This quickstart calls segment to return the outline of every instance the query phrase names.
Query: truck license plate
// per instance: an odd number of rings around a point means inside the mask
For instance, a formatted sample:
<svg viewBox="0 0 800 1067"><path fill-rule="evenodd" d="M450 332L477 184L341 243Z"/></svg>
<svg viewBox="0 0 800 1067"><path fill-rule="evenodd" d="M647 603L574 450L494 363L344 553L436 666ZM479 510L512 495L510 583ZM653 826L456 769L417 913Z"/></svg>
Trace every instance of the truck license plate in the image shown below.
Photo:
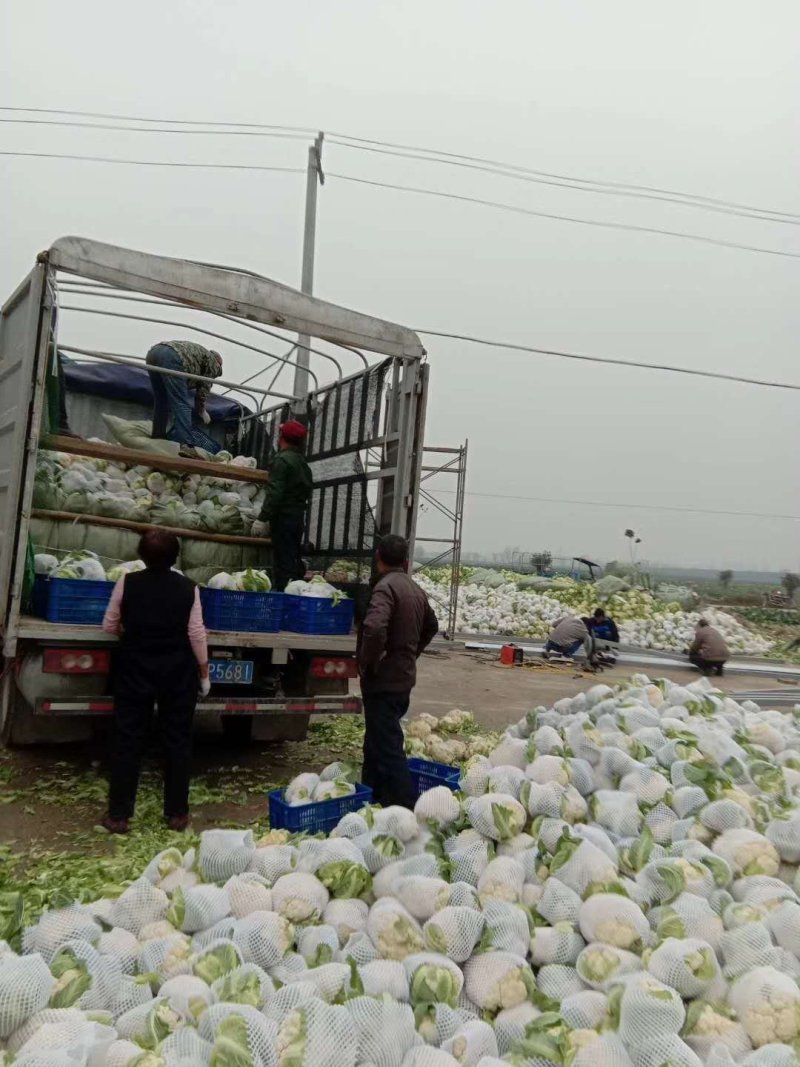
<svg viewBox="0 0 800 1067"><path fill-rule="evenodd" d="M209 664L209 678L212 683L237 684L253 684L254 661L221 659L210 659Z"/></svg>

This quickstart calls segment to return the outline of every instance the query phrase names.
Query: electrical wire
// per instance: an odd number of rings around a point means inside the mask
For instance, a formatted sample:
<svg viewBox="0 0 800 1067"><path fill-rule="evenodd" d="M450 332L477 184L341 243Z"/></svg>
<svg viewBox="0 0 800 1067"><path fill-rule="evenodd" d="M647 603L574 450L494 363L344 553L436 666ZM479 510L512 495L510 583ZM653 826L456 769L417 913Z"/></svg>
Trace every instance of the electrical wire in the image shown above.
<svg viewBox="0 0 800 1067"><path fill-rule="evenodd" d="M762 221L791 225L800 225L800 217L758 208L746 208L720 202L705 203L685 198L682 194L660 193L634 189L611 188L585 183L581 179L546 177L504 164L490 165L458 159L442 159L416 152L404 152L374 146L349 143L330 136L327 143L338 146L403 159L409 159L432 163L438 163L546 186L599 195L625 197L658 201L678 206Z"/></svg>
<svg viewBox="0 0 800 1067"><path fill-rule="evenodd" d="M220 136L248 136L306 140L308 134L277 131L221 130L186 129L177 128L128 126L112 124L85 123L72 121L39 119L0 118L0 124L16 124L67 127L107 131L168 134L177 134L201 136L211 135Z"/></svg>
<svg viewBox="0 0 800 1067"><path fill-rule="evenodd" d="M529 216L586 225L598 228L619 230L679 238L739 250L788 258L800 258L800 253L768 248L723 240L693 233L619 222L595 220L546 212L465 195L413 186L385 182L332 172L326 170L326 177L363 185L463 202Z"/></svg>
<svg viewBox="0 0 800 1067"><path fill-rule="evenodd" d="M328 140L346 147L361 147L419 154L419 158L446 163L461 162L552 181L569 183L573 186L593 186L622 194L649 194L687 202L687 206L715 206L768 215L800 223L800 214L774 210L730 200L668 189L663 187L596 179L587 179L565 174L540 170L489 158L407 144L360 137L334 131L327 135ZM16 113L66 115L81 118L97 118L127 123L134 122L188 126L209 126L262 131L280 131L314 136L319 131L310 127L255 123L237 123L225 121L157 118L78 110L0 106L0 111Z"/></svg>
<svg viewBox="0 0 800 1067"><path fill-rule="evenodd" d="M60 153L30 152L0 151L0 156L14 157L56 159L142 166L250 171L265 171L298 174L305 174L305 168L249 164L234 164L178 162L128 159Z"/></svg>
<svg viewBox="0 0 800 1067"><path fill-rule="evenodd" d="M537 347L434 330L416 328L415 332L425 335L462 341L494 348L500 348L529 353L601 364L608 364L628 368L654 370L772 388L800 391L800 384L787 383L682 367L664 364L654 364L608 357L593 356Z"/></svg>
<svg viewBox="0 0 800 1067"><path fill-rule="evenodd" d="M495 499L526 501L545 503L592 506L625 509L636 509L713 515L731 517L765 518L792 521L800 521L800 515L796 515L703 508L627 502L615 502L534 496L473 491L465 491L465 496ZM437 494L455 495L455 490L436 489Z"/></svg>

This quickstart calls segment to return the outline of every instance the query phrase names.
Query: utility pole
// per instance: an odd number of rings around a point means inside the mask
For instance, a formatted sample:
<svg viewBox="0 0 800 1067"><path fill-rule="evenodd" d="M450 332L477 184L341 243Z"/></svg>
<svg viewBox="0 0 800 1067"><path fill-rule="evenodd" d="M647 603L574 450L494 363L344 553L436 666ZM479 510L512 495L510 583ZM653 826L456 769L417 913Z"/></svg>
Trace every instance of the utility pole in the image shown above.
<svg viewBox="0 0 800 1067"><path fill-rule="evenodd" d="M313 289L317 193L318 185L323 185L325 178L322 166L322 150L324 134L321 130L313 143L308 150L307 178L301 285L301 292L312 295ZM309 349L310 339L309 335L298 335L295 378L293 391L297 402L303 400L308 392L310 353Z"/></svg>

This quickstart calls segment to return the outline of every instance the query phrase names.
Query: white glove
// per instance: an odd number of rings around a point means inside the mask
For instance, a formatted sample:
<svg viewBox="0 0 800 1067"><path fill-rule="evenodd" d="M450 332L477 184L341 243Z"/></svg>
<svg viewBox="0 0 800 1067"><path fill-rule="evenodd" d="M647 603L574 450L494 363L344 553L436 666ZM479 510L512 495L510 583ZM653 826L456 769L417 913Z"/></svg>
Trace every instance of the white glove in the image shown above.
<svg viewBox="0 0 800 1067"><path fill-rule="evenodd" d="M211 418L207 410L204 409L202 413L201 418L202 422L207 426L211 423Z"/></svg>
<svg viewBox="0 0 800 1067"><path fill-rule="evenodd" d="M269 524L261 520L257 520L252 524L251 536L256 537L266 537L269 530Z"/></svg>
<svg viewBox="0 0 800 1067"><path fill-rule="evenodd" d="M199 686L199 690L202 697L206 697L209 695L211 686L210 677L206 676L200 678Z"/></svg>

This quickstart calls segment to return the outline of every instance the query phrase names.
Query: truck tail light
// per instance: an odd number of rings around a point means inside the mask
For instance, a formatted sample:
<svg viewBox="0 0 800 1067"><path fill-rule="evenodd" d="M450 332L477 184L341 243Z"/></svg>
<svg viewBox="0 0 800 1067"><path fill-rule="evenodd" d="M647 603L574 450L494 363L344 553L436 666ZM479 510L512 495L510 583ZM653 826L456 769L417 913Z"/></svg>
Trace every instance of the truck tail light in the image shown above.
<svg viewBox="0 0 800 1067"><path fill-rule="evenodd" d="M314 677L340 679L356 677L358 673L355 659L350 657L335 657L331 658L325 657L314 657L311 662L311 672Z"/></svg>
<svg viewBox="0 0 800 1067"><path fill-rule="evenodd" d="M50 648L44 650L43 665L43 673L78 674L107 674L110 669L110 654L108 650L98 649Z"/></svg>

